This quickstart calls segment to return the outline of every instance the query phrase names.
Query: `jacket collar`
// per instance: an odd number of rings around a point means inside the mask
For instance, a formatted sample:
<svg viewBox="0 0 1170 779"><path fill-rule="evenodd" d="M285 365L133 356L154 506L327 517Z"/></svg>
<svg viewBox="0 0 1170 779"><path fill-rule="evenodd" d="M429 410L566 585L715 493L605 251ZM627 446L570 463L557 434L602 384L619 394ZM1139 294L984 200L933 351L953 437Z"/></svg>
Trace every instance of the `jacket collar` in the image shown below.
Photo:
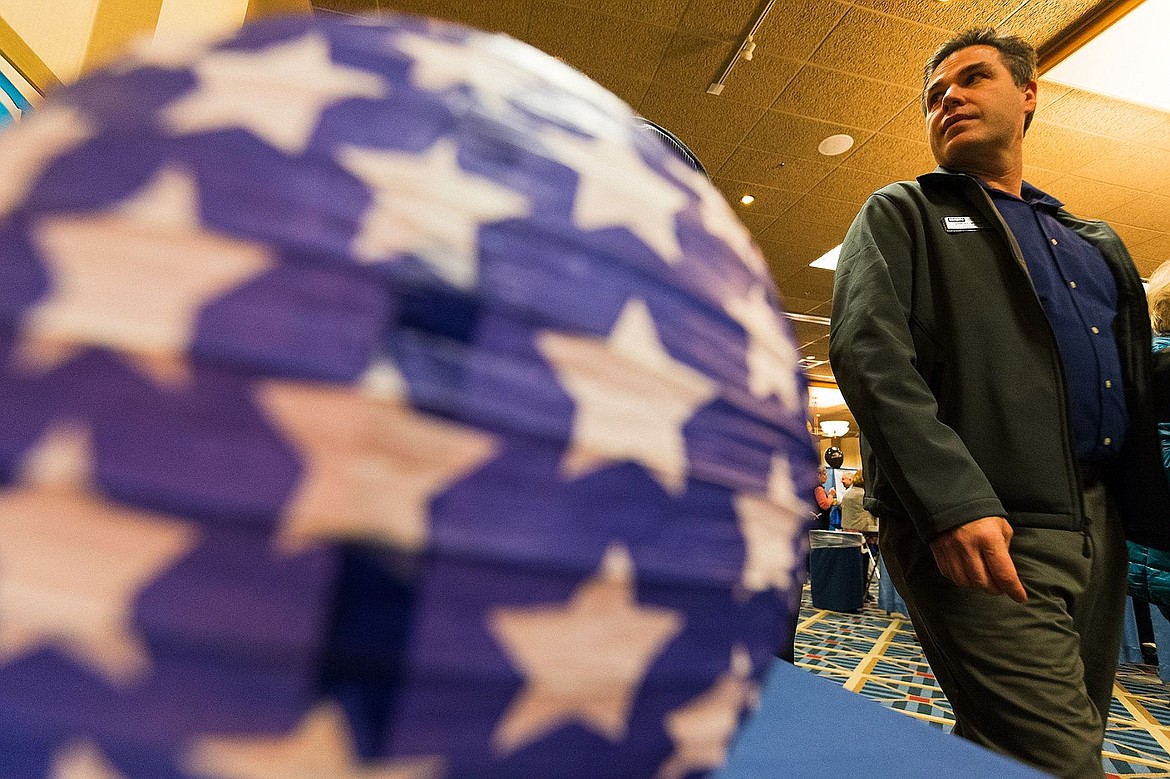
<svg viewBox="0 0 1170 779"><path fill-rule="evenodd" d="M917 177L918 182L923 185L927 185L931 183L943 183L952 185L956 182L962 180L970 181L981 188L990 192L990 188L978 178L965 173L951 171L939 165L934 171ZM1061 209L1064 204L1055 198L1030 184L1025 180L1022 185L1022 200L1029 203L1048 206L1055 211Z"/></svg>

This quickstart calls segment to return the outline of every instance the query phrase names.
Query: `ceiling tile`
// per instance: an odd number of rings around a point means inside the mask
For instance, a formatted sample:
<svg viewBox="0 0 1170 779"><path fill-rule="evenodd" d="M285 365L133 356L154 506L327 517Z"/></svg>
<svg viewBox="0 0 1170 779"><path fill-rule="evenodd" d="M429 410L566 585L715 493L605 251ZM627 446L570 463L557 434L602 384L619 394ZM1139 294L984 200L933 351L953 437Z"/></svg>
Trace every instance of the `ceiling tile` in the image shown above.
<svg viewBox="0 0 1170 779"><path fill-rule="evenodd" d="M1047 191L1051 185L1065 174L1036 166L1025 164L1023 167L1023 179L1039 189Z"/></svg>
<svg viewBox="0 0 1170 779"><path fill-rule="evenodd" d="M1070 212L1085 218L1097 218L1143 195L1140 191L1116 186L1070 174L1062 176L1042 188L1062 201Z"/></svg>
<svg viewBox="0 0 1170 779"><path fill-rule="evenodd" d="M784 278L808 267L811 262L819 258L823 253L809 247L775 241L762 240L758 242L760 247L777 277ZM828 297L823 297L817 302L823 302Z"/></svg>
<svg viewBox="0 0 1170 779"><path fill-rule="evenodd" d="M1103 218L1119 235L1131 253L1138 249L1144 244L1158 237L1160 232L1133 226L1114 218Z"/></svg>
<svg viewBox="0 0 1170 779"><path fill-rule="evenodd" d="M822 224L810 222L801 215L793 216L791 210L787 213L773 220L768 228L757 234L762 241L784 243L811 249L815 252L814 260L842 242L848 226Z"/></svg>
<svg viewBox="0 0 1170 779"><path fill-rule="evenodd" d="M940 2L936 0L856 0L857 4L911 21L940 28L939 45L948 37L946 31L962 31L972 27L994 26L1020 4L1020 0L981 0L977 2Z"/></svg>
<svg viewBox="0 0 1170 779"><path fill-rule="evenodd" d="M1037 116L1043 116L1047 106L1055 102L1070 92L1072 88L1065 85L1043 79L1038 80L1037 101L1037 107L1036 112Z"/></svg>
<svg viewBox="0 0 1170 779"><path fill-rule="evenodd" d="M832 165L840 164L849 158L859 146L872 136L872 132L863 129L770 110L764 115L743 141L744 146ZM818 145L828 136L841 133L851 135L856 140L853 149L841 155L826 157L817 150Z"/></svg>
<svg viewBox="0 0 1170 779"><path fill-rule="evenodd" d="M627 19L539 0L533 4L526 37L532 44L589 74L597 72L621 72L634 79L651 79L669 43L673 30Z"/></svg>
<svg viewBox="0 0 1170 779"><path fill-rule="evenodd" d="M1080 90L1072 89L1043 109L1044 122L1076 128L1083 131L1124 140L1133 140L1165 122L1166 116L1164 112Z"/></svg>
<svg viewBox="0 0 1170 779"><path fill-rule="evenodd" d="M1142 256L1163 261L1170 260L1170 233L1160 233L1150 240L1143 243L1137 248Z"/></svg>
<svg viewBox="0 0 1170 779"><path fill-rule="evenodd" d="M1115 150L1119 145L1116 140L1075 129L1052 124L1037 119L1028 130L1024 142L1024 158L1027 163L1062 172L1073 172L1085 163L1098 159ZM1090 178L1096 177L1089 174L1080 174Z"/></svg>
<svg viewBox="0 0 1170 779"><path fill-rule="evenodd" d="M746 147L739 147L730 157L720 170L719 175L723 178L797 192L806 192L832 170L832 166L800 158L777 154Z"/></svg>
<svg viewBox="0 0 1170 779"><path fill-rule="evenodd" d="M832 71L812 65L805 65L788 85L772 107L779 111L864 128L876 131L892 119L902 105L917 94L916 89L878 81L857 75Z"/></svg>
<svg viewBox="0 0 1170 779"><path fill-rule="evenodd" d="M823 302L831 298L834 277L834 273L824 269L805 267L781 279L778 285L781 294L785 299L792 298L806 300L816 300Z"/></svg>
<svg viewBox="0 0 1170 779"><path fill-rule="evenodd" d="M733 49L733 44L684 32L679 30L670 44L653 79L658 83L678 87L689 88L704 92L719 77ZM773 103L800 68L800 63L779 57L763 55L757 52L751 61L738 61L725 83L721 97L766 108Z"/></svg>
<svg viewBox="0 0 1170 779"><path fill-rule="evenodd" d="M1134 264L1142 278L1148 279L1153 272L1161 265L1164 260L1153 258L1145 258L1133 256Z"/></svg>
<svg viewBox="0 0 1170 779"><path fill-rule="evenodd" d="M802 223L809 223L828 226L839 231L838 242L859 211L859 206L854 203L829 199L813 195L806 195L785 212L784 218L792 222L793 230L799 230Z"/></svg>
<svg viewBox="0 0 1170 779"><path fill-rule="evenodd" d="M842 19L810 58L811 62L836 70L879 77L883 80L917 89L921 88L923 65L939 44L949 36L946 32L887 15L854 7ZM869 45L858 45L865 41Z"/></svg>
<svg viewBox="0 0 1170 779"><path fill-rule="evenodd" d="M798 200L802 197L801 193L793 192L756 185L747 185L743 183L718 177L711 180L737 212L747 210L754 214L777 216L785 212ZM739 201L743 194L751 194L756 198L750 207L742 206Z"/></svg>
<svg viewBox="0 0 1170 779"><path fill-rule="evenodd" d="M1164 197L1156 195L1146 195L1101 215L1104 219L1112 224L1114 221L1148 230L1164 232L1170 232L1170 197Z"/></svg>
<svg viewBox="0 0 1170 779"><path fill-rule="evenodd" d="M798 321L789 321L793 331L793 336L794 340L798 346L803 346L826 337L828 328L823 325Z"/></svg>
<svg viewBox="0 0 1170 779"><path fill-rule="evenodd" d="M926 135L925 118L922 112L920 96L917 91L912 99L905 104L897 114L884 126L878 129L884 134L895 136L918 142L926 142Z"/></svg>
<svg viewBox="0 0 1170 779"><path fill-rule="evenodd" d="M850 157L849 166L855 168L886 176L889 182L912 179L935 168L936 164L926 143L913 141L877 133Z"/></svg>
<svg viewBox="0 0 1170 779"><path fill-rule="evenodd" d="M764 112L763 108L753 106L691 90L682 90L659 84L651 84L639 107L641 113L684 138L694 136L727 143L739 143L747 129L755 125Z"/></svg>
<svg viewBox="0 0 1170 779"><path fill-rule="evenodd" d="M810 190L810 194L861 205L873 192L891 182L885 174L866 171L845 166L840 166L832 171L829 175Z"/></svg>
<svg viewBox="0 0 1170 779"><path fill-rule="evenodd" d="M703 164L709 175L714 175L730 156L737 147L733 144L712 140L698 136L689 136L685 138L679 136Z"/></svg>
<svg viewBox="0 0 1170 779"><path fill-rule="evenodd" d="M732 71L725 84L723 95L731 99L767 107L771 106L801 68L801 62L757 52L750 62L740 61ZM712 74L712 78L719 76L717 72Z"/></svg>
<svg viewBox="0 0 1170 779"><path fill-rule="evenodd" d="M377 6L382 11L394 11L449 20L484 30L504 32L515 37L524 37L529 19L529 0L503 0L499 2L470 4L456 0L378 0ZM368 8L375 8L375 0L369 0L364 4ZM336 0L331 0L330 6L337 6Z"/></svg>
<svg viewBox="0 0 1170 779"><path fill-rule="evenodd" d="M648 80L631 78L622 73L604 72L595 72L590 74L592 78L619 97L629 106L637 106L643 98L650 84Z"/></svg>
<svg viewBox="0 0 1170 779"><path fill-rule="evenodd" d="M1074 172L1082 176L1121 186L1160 191L1170 177L1170 151L1136 144L1127 144L1112 141L1111 151L1076 167Z"/></svg>
<svg viewBox="0 0 1170 779"><path fill-rule="evenodd" d="M1018 35L1039 50L1065 30L1073 26L1086 14L1103 4L1101 0L1061 0L1057 3L1050 0L1027 0L997 27L1000 31Z"/></svg>
<svg viewBox="0 0 1170 779"><path fill-rule="evenodd" d="M1149 130L1143 135L1137 139L1141 143L1165 150L1170 150L1170 117L1166 117L1161 124Z"/></svg>
<svg viewBox="0 0 1170 779"><path fill-rule="evenodd" d="M677 0L556 0L562 4L587 9L610 15L624 17L637 21L669 27L676 27L681 19L685 6ZM463 0L452 0L463 6L472 5ZM492 5L499 0L493 0L493 3L476 3L476 5Z"/></svg>
<svg viewBox="0 0 1170 779"><path fill-rule="evenodd" d="M762 23L755 37L759 52L802 60L808 59L849 10L849 5L829 0L777 0L772 10Z"/></svg>
<svg viewBox="0 0 1170 779"><path fill-rule="evenodd" d="M778 218L771 215L756 213L747 208L738 209L736 213L740 220L756 236L760 235Z"/></svg>
<svg viewBox="0 0 1170 779"><path fill-rule="evenodd" d="M727 41L738 40L746 31L758 8L758 0L691 0L679 24L680 29Z"/></svg>

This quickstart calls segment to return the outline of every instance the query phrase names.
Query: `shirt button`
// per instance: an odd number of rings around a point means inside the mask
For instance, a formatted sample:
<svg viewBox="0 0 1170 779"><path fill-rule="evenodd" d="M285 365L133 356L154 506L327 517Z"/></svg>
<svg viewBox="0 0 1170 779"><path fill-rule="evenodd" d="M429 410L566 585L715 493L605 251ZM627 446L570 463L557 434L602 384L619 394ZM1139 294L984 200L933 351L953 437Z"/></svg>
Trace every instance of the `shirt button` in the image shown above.
<svg viewBox="0 0 1170 779"><path fill-rule="evenodd" d="M1106 380L1104 384L1106 388L1111 388L1112 384L1111 380Z"/></svg>
<svg viewBox="0 0 1170 779"><path fill-rule="evenodd" d="M1074 289L1078 286L1077 285L1075 281L1070 281L1069 284L1070 288Z"/></svg>
<svg viewBox="0 0 1170 779"><path fill-rule="evenodd" d="M1058 245L1058 240L1054 238L1050 240L1053 246Z"/></svg>
<svg viewBox="0 0 1170 779"><path fill-rule="evenodd" d="M1112 443L1112 439L1108 437L1104 438L1103 443L1106 446L1110 446Z"/></svg>
<svg viewBox="0 0 1170 779"><path fill-rule="evenodd" d="M1100 332L1098 327L1094 326L1093 325L1090 329L1092 333L1097 334Z"/></svg>

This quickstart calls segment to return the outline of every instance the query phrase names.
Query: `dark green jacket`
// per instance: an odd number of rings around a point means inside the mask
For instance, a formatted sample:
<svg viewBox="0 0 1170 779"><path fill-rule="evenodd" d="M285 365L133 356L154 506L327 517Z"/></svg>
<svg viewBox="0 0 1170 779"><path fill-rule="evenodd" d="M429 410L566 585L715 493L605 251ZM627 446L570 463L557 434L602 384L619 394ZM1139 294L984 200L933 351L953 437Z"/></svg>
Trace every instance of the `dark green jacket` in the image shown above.
<svg viewBox="0 0 1170 779"><path fill-rule="evenodd" d="M868 497L881 522L909 517L924 540L983 516L1005 516L1014 526L1082 530L1084 520L1062 364L1057 344L1016 242L987 194L974 178L939 169L914 181L891 184L869 197L844 239L835 280L829 357L838 383L863 435ZM1130 423L1123 449L1105 477L1120 505L1128 538L1170 550L1170 490L1162 470L1156 426L1157 408L1154 377L1149 320L1141 280L1122 242L1106 224L1078 219L1061 209L1058 219L1101 250L1117 282L1119 314L1113 326L1121 359Z"/></svg>

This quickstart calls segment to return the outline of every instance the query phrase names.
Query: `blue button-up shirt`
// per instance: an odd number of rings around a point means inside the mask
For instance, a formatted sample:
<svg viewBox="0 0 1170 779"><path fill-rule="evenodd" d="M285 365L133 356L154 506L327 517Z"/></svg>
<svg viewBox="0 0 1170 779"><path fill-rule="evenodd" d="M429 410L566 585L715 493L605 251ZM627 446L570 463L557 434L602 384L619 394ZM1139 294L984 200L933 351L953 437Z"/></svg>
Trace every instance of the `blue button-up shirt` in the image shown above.
<svg viewBox="0 0 1170 779"><path fill-rule="evenodd" d="M1024 181L1021 198L985 186L1022 251L1032 282L1056 337L1064 369L1074 437L1074 455L1080 464L1105 462L1117 455L1124 439L1128 419L1119 357L1112 326L1117 315L1117 290L1115 280L1101 252L1056 219L1055 213L1062 203Z"/></svg>

